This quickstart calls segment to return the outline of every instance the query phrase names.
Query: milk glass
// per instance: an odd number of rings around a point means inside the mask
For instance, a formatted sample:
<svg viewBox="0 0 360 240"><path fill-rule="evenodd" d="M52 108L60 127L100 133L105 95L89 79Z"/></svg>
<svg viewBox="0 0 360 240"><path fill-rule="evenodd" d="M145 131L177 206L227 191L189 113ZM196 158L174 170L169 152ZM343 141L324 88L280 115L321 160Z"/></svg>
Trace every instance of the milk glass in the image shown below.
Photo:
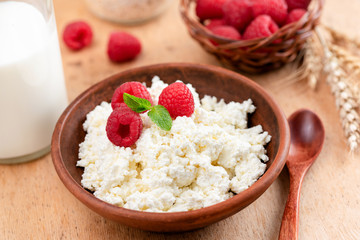
<svg viewBox="0 0 360 240"><path fill-rule="evenodd" d="M35 159L49 152L52 132L58 117L67 105L67 98L60 52L55 20L52 0L28 0L18 1L0 0L0 163L17 163Z"/></svg>

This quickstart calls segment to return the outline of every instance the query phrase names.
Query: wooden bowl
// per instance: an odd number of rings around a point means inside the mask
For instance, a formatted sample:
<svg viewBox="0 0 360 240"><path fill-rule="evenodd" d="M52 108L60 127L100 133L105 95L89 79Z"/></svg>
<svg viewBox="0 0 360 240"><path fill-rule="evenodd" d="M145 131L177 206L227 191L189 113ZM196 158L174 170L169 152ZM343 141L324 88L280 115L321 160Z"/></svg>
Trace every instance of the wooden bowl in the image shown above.
<svg viewBox="0 0 360 240"><path fill-rule="evenodd" d="M231 71L218 67L195 64L179 63L171 63L148 66L125 71L110 77L89 88L74 100L63 113L59 119L52 137L51 154L55 168L61 180L72 194L88 207L102 216L125 225L145 230L161 232L174 232L185 231L200 228L219 221L236 213L247 206L259 197L273 182L277 178L284 166L289 149L290 139L289 127L285 116L273 99L266 91L254 82L243 76ZM154 213L131 210L109 204L97 198L90 192L84 189L80 184L83 169L75 166L78 159L79 144L84 140L85 134L82 126L87 114L103 101L110 101L114 90L121 84L127 81L133 81L146 82L149 87L151 80L157 74L164 82L171 83L179 79L187 83L191 83L197 90L201 98L205 94L223 98L226 102L233 101L241 102L249 98L253 100L256 110L249 118L249 126L261 124L264 130L268 131L273 138L266 148L270 159L267 165L267 169L263 176L248 189L227 200L217 204L197 210L185 212L165 213Z"/></svg>

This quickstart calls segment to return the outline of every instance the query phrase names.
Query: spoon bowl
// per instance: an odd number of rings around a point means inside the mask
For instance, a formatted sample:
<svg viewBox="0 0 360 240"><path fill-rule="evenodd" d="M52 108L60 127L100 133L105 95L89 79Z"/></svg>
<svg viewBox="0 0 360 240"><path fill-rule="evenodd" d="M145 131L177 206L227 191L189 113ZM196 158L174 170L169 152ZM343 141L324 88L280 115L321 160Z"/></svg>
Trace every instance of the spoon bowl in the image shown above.
<svg viewBox="0 0 360 240"><path fill-rule="evenodd" d="M309 110L301 109L292 114L288 119L291 135L291 143L288 157L286 161L286 165L288 169L290 177L290 189L282 220L279 237L279 240L294 240L298 239L299 206L301 185L305 175L308 170L320 153L322 148L325 137L325 131L322 123L318 116Z"/></svg>
<svg viewBox="0 0 360 240"><path fill-rule="evenodd" d="M290 162L294 162L294 164L300 164L300 162L307 162L309 161L314 162L316 158L319 154L322 147L324 141L325 133L323 125L321 121L318 116L311 111L306 109L302 109L295 112L290 116L288 120L290 128L291 134L291 143L286 165L291 164Z"/></svg>

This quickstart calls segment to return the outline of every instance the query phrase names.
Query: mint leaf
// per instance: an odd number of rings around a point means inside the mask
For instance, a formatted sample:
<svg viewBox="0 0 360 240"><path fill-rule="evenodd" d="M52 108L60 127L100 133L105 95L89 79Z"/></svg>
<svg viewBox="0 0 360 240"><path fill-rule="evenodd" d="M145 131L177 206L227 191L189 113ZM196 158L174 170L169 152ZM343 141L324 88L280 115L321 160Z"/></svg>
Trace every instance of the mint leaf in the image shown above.
<svg viewBox="0 0 360 240"><path fill-rule="evenodd" d="M136 97L127 93L124 93L123 96L124 101L127 106L134 111L138 113L139 113L152 109L151 102L145 99Z"/></svg>
<svg viewBox="0 0 360 240"><path fill-rule="evenodd" d="M155 105L148 113L148 115L153 122L162 129L166 131L170 131L172 126L172 120L170 115L168 111L164 106L160 105Z"/></svg>
<svg viewBox="0 0 360 240"><path fill-rule="evenodd" d="M136 97L127 93L124 93L123 96L124 101L127 106L135 112L140 113L149 110L148 115L153 122L162 129L168 131L171 129L172 125L172 120L170 115L166 108L164 106L158 105L152 107L151 103L148 100L141 98Z"/></svg>

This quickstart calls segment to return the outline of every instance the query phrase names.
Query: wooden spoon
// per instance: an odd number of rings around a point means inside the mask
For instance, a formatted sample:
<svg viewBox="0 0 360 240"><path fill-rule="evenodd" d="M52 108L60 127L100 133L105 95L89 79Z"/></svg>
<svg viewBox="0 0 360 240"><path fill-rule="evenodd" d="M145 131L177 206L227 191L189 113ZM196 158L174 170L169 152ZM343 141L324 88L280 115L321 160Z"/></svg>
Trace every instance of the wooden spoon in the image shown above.
<svg viewBox="0 0 360 240"><path fill-rule="evenodd" d="M290 180L290 190L283 216L279 236L279 240L293 240L298 239L299 217L299 209L300 191L303 179L306 173L321 151L323 145L325 134L324 128L321 121L315 113L305 109L301 109L292 114L288 119L291 135L291 143L288 157L286 163L289 172Z"/></svg>

